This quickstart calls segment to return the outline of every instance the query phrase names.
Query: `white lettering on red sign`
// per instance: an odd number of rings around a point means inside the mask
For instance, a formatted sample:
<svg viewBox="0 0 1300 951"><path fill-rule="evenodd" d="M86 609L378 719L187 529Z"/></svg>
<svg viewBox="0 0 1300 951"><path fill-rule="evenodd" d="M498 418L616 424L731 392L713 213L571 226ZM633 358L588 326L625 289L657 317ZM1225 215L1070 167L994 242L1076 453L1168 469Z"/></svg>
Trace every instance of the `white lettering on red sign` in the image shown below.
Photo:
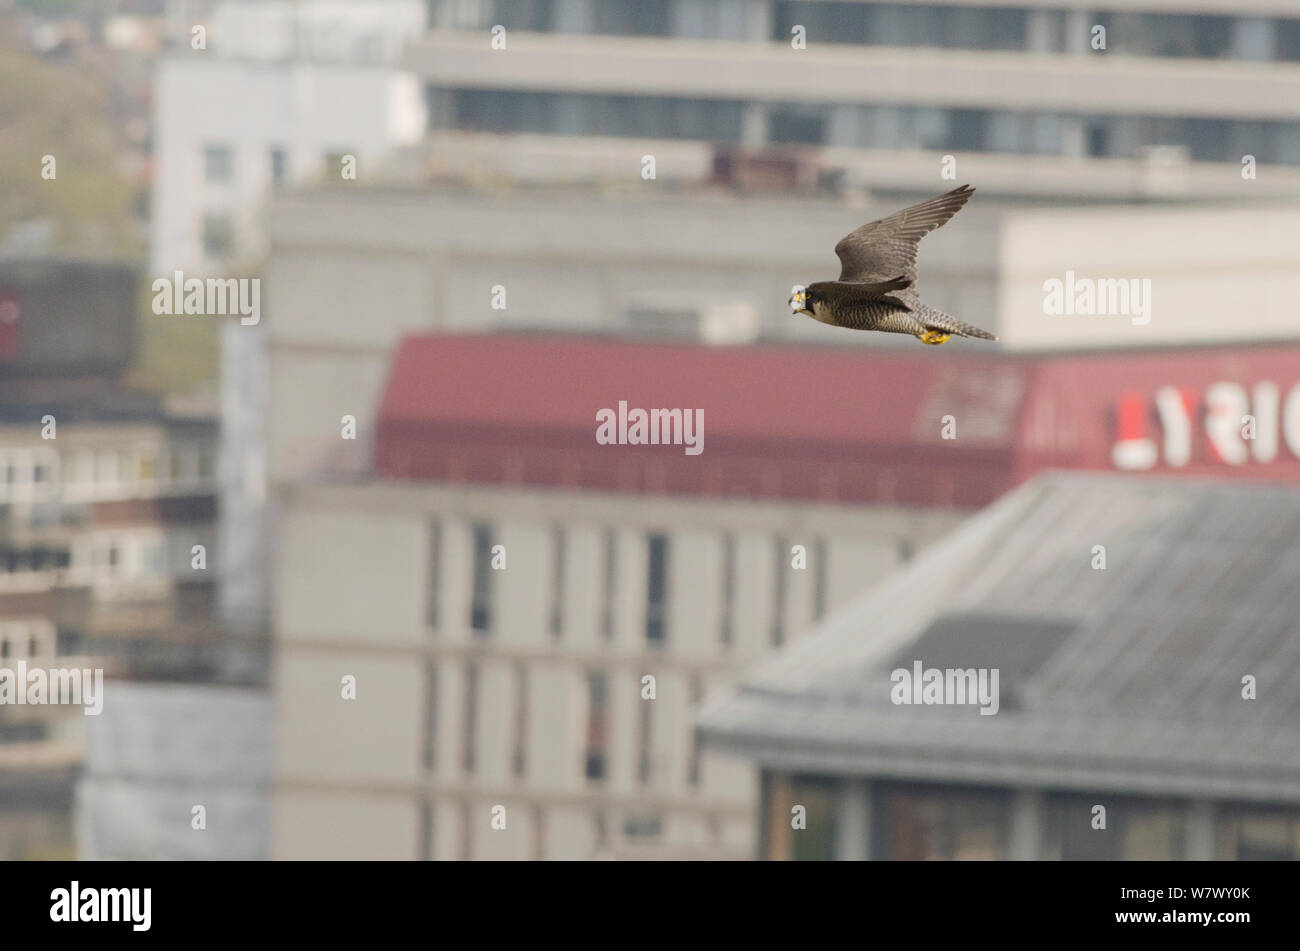
<svg viewBox="0 0 1300 951"><path fill-rule="evenodd" d="M1211 459L1236 467L1250 462L1265 463L1276 461L1281 441L1292 455L1300 459L1300 383L1292 387L1279 407L1280 389L1271 381L1258 382L1250 392L1241 384L1224 381L1210 384L1204 392L1204 430ZM1150 430L1150 405L1144 393L1123 393L1117 404L1116 436L1111 455L1113 465L1121 470L1140 471L1154 468L1159 462L1171 468L1182 468L1192 461L1194 426L1198 404L1196 391L1166 385L1155 392L1154 404L1160 428L1159 441ZM1245 437L1247 416L1254 417L1253 438Z"/></svg>

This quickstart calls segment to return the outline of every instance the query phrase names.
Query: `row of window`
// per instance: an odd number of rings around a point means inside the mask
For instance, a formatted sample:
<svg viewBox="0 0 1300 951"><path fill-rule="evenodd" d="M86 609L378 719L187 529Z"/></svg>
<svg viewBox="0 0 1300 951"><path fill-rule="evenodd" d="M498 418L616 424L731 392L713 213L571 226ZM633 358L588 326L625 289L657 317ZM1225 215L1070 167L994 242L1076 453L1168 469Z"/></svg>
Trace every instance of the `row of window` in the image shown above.
<svg viewBox="0 0 1300 951"><path fill-rule="evenodd" d="M172 535L157 533L98 532L74 539L70 544L51 546L24 546L0 545L0 577L54 571L67 571L70 580L83 582L160 580L192 572L192 536L187 533Z"/></svg>
<svg viewBox="0 0 1300 951"><path fill-rule="evenodd" d="M594 834L593 853L597 858L606 856L612 844L611 828L621 829L623 837L628 840L650 840L662 835L663 818L654 812L628 812L621 809L601 810L594 811ZM482 808L480 804L466 802L461 806L457 829L459 857L462 861L474 860L471 831L480 820L476 811ZM435 828L433 803L426 799L420 807L420 861L432 861L434 854L434 837L444 834L443 830ZM531 858L537 862L547 859L547 810L540 806L534 806L530 813L535 832ZM722 836L721 821L715 816L710 816L707 821L713 841L720 841Z"/></svg>
<svg viewBox="0 0 1300 951"><path fill-rule="evenodd" d="M0 450L0 502L53 500L62 493L79 497L95 497L97 488L109 495L119 494L125 486L181 487L212 479L215 473L214 451L209 447L196 445L176 445L159 449L152 446L130 448L76 449L63 452L48 448Z"/></svg>
<svg viewBox="0 0 1300 951"><path fill-rule="evenodd" d="M234 148L230 145L216 144L205 144L202 148L203 174L206 184L219 185L234 184L236 177L236 160ZM287 153L282 147L272 147L267 152L266 159L271 183L275 186L285 183L287 172Z"/></svg>
<svg viewBox="0 0 1300 951"><path fill-rule="evenodd" d="M232 214L220 211L212 211L204 214L201 220L201 242L204 257L217 261L229 259L235 251L235 226ZM203 180L210 186L233 186L237 181L236 152L232 145L208 144L202 147ZM285 148L273 147L266 152L271 187L278 187L288 180L288 156ZM343 156L356 154L348 149L327 151L323 156L323 174L337 176L341 173Z"/></svg>
<svg viewBox="0 0 1300 951"><path fill-rule="evenodd" d="M971 788L877 781L871 785L869 823L872 860L1004 860L1008 858L1014 807L1012 791L999 788ZM1111 795L1053 792L1046 794L1043 838L1037 858L1055 860L1176 860L1186 858L1189 804L1179 800L1130 798ZM825 860L836 858L839 782L815 777L768 775L763 782L766 792L765 849L767 858ZM1300 859L1300 811L1241 806L1221 806L1216 815L1216 857L1227 860ZM792 810L803 806L807 827L792 829ZM1105 828L1099 828L1095 805L1105 805Z"/></svg>
<svg viewBox="0 0 1300 951"><path fill-rule="evenodd" d="M56 648L56 636L53 627L45 619L35 619L31 621L17 621L0 623L0 662L22 659L45 658L54 656Z"/></svg>
<svg viewBox="0 0 1300 951"><path fill-rule="evenodd" d="M1055 53L1088 50L1093 25L1107 29L1107 53L1158 57L1225 58L1254 61L1300 61L1300 19L1224 15L1094 12L1081 16L1064 10L997 7L972 8L943 4L866 3L849 0L772 0L765 14L750 0L601 0L559 4L549 0L430 0L430 24L437 29L486 29L498 24L513 30L556 33L745 40L763 29L769 41L789 43L793 26L804 26L809 44L824 43Z"/></svg>
<svg viewBox="0 0 1300 951"><path fill-rule="evenodd" d="M1193 161L1238 161L1246 153L1263 162L1300 165L1300 124L1289 122L1157 116L1068 115L1063 113L880 105L765 103L769 142L859 148L977 151L1017 154L1136 158L1146 148L1170 145L1184 147ZM743 101L431 87L428 92L431 123L438 127L501 133L622 136L740 143L747 104Z"/></svg>
<svg viewBox="0 0 1300 951"><path fill-rule="evenodd" d="M610 745L609 674L603 671L588 672L586 683L586 715L582 759L584 776L590 781L599 782L606 779ZM511 761L513 774L520 779L527 775L527 729L529 705L529 681L525 665L521 663L514 668L511 695L514 705L511 721ZM458 766L468 774L475 773L481 696L480 671L477 663L471 662L465 668L464 711ZM436 661L428 661L425 668L425 710L423 719L422 760L424 768L433 770L438 767L437 732L437 708L440 696L439 667ZM647 701L638 705L636 776L641 785L650 785L656 772L653 751L653 704ZM692 739L687 770L688 783L694 788L700 781L700 763L698 746ZM698 675L691 678L691 706L698 706L704 699L703 682Z"/></svg>
<svg viewBox="0 0 1300 951"><path fill-rule="evenodd" d="M645 535L646 556L644 636L647 645L662 645L668 638L670 540L664 533L652 532ZM471 525L473 552L472 586L468 622L471 630L484 635L494 630L494 558L499 557L492 527L482 522ZM547 621L550 634L557 639L563 636L568 534L562 526L552 527L552 573ZM792 548L787 539L774 538L774 567L772 581L772 625L768 636L773 647L782 644L786 635L786 609ZM722 645L733 641L737 583L736 537L728 534L723 537L721 615L718 636ZM616 597L615 585L618 550L616 532L607 529L604 537L600 601L600 630L606 639L613 638ZM442 525L436 520L429 529L429 573L426 590L426 623L436 629L441 623ZM806 554L813 577L813 618L820 619L826 610L827 558L825 541L818 538Z"/></svg>
<svg viewBox="0 0 1300 951"><path fill-rule="evenodd" d="M1072 15L1072 11L861 3L784 0L776 3L771 40L788 42L793 24L804 25L809 42L1040 53L1092 53L1093 27L1102 26L1106 32L1105 54L1171 58L1222 58L1249 61L1300 60L1300 20L1216 15L1122 13L1101 10Z"/></svg>
<svg viewBox="0 0 1300 951"><path fill-rule="evenodd" d="M231 145L209 143L202 146L203 176L205 183L212 185L232 185L237 180L236 151ZM288 174L288 155L283 147L273 147L267 150L265 159L272 187L285 184ZM355 155L355 150L346 148L325 151L322 156L324 174L339 175L344 155Z"/></svg>

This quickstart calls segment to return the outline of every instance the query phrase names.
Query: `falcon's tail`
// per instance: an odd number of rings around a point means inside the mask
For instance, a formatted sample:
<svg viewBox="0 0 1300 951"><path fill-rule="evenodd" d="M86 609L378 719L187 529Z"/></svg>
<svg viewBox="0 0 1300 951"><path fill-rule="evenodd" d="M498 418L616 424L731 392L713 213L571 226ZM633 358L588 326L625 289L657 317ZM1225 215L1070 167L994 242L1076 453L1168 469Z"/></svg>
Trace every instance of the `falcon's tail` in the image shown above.
<svg viewBox="0 0 1300 951"><path fill-rule="evenodd" d="M999 339L996 335L970 324L966 323L938 310L923 305L915 315L925 326L930 331L936 331L942 334L954 335L995 341Z"/></svg>

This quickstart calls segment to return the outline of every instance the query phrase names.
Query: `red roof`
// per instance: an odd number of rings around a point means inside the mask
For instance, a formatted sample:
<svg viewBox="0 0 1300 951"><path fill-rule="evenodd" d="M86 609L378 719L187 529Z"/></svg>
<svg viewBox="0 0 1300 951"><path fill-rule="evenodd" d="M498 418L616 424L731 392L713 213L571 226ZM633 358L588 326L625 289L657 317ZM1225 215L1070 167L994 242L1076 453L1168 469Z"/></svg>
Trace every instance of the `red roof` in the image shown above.
<svg viewBox="0 0 1300 951"><path fill-rule="evenodd" d="M567 486L624 491L972 506L984 504L1044 466L1112 468L1119 437L1130 436L1119 459L1145 464L1152 452L1141 440L1157 444L1153 468L1169 471L1162 449L1176 462L1179 448L1162 435L1162 424L1194 447L1184 467L1188 472L1229 468L1206 439L1186 439L1164 386L1185 387L1190 432L1205 431L1206 400L1194 396L1216 382L1274 380L1284 397L1300 379L1300 348L1026 358L1001 355L766 346L730 348L560 336L494 335L426 335L407 338L398 349L382 401L376 446L376 471L391 478ZM703 452L693 456L681 445L602 445L596 440L599 410L619 411L620 400L631 409L703 411ZM1283 447L1271 462L1229 467L1244 474L1300 478L1300 456ZM956 439L942 438L945 416L954 417ZM1233 394L1218 390L1219 404Z"/></svg>

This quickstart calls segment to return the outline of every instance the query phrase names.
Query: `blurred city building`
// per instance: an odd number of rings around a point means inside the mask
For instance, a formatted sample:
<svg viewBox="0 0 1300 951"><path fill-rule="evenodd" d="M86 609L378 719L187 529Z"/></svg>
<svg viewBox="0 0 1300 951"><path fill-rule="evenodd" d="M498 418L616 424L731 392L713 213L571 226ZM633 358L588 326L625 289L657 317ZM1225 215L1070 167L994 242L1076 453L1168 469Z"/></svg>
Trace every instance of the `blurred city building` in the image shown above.
<svg viewBox="0 0 1300 951"><path fill-rule="evenodd" d="M1296 340L1294 230L1300 166L1300 15L1286 2L1102 4L1088 13L1050 1L994 10L969 4L659 0L170 4L156 98L152 269L262 273L266 319L223 331L221 617L256 626L274 589L277 725L272 855L435 857L750 854L757 806L751 769L694 749L690 712L756 659L984 504L1046 465L1291 477L1300 431L1291 432L1290 366L1241 345ZM582 390L590 343L540 340L540 331L623 337L663 348L741 375L756 406L771 394L750 378L772 345L827 344L806 372L816 377L836 346L879 348L829 399L855 426L834 433L849 462L813 455L789 428L761 454L724 459L715 481L717 392L705 402L706 454L605 470L626 448L593 445L594 409L617 405L635 374ZM834 242L858 224L968 180L981 188L976 202L924 244L922 279L930 303L1001 334L998 358L957 342L914 365L913 339L833 331L787 313L790 285L835 275ZM1150 278L1149 315L1060 316L1047 313L1044 282ZM1272 443L1234 440L1227 421L1245 404L1272 430ZM777 584L778 550L809 534L808 568ZM495 331L507 342L400 343L409 334ZM818 412L800 400L807 382L773 371L806 428ZM735 603L734 648L683 631L721 629L727 597ZM307 190L283 187L336 176L343 154L356 155L358 179ZM1045 358L1048 353L1137 349L1143 357ZM958 441L935 442L947 406L958 417ZM577 436L571 455L599 457L567 469L554 448ZM659 676L659 700L639 701L641 673ZM511 569L481 568L493 545L504 544ZM516 353L518 381L482 350ZM191 50L188 32L203 17L209 50ZM455 415L471 396L492 411L468 420ZM509 831L491 829L491 806L508 805ZM1209 344L1227 349L1179 355L1156 351ZM357 701L340 698L345 676L357 677ZM1090 47L1095 25L1106 27L1107 49ZM807 49L791 48L794 27L806 30ZM439 354L468 360L468 376Z"/></svg>
<svg viewBox="0 0 1300 951"><path fill-rule="evenodd" d="M285 432L301 428L295 407L314 408L315 378L356 372L366 408L374 406L397 332L427 329L573 331L744 344L758 339L912 349L911 337L831 329L788 312L791 286L838 274L833 248L838 239L863 222L898 209L880 200L858 205L809 196L737 196L726 189L674 188L640 181L632 167L626 187L459 187L443 182L359 190L337 187L295 191L278 197L272 220L274 249L266 270L269 346L289 376L270 400ZM933 305L999 333L1001 348L1017 352L1148 348L1288 340L1300 337L1288 303L1300 294L1300 252L1288 237L1300 217L1300 191L1292 202L1036 209L978 195L953 223L924 239L920 282ZM1075 287L1090 283L1101 290L1097 310L1110 310L1109 284L1122 293L1114 313L1050 313L1045 285L1056 280L1075 303ZM1239 297L1244 285L1251 289L1248 316ZM958 341L935 355L978 345ZM261 332L238 327L245 337L265 338Z"/></svg>
<svg viewBox="0 0 1300 951"><path fill-rule="evenodd" d="M953 381L931 363L786 348L724 348L505 335L438 335L408 339L396 353L379 414L360 424L375 433L373 474L340 482L319 479L355 443L334 438L321 457L294 456L313 476L288 483L279 494L275 609L277 723L273 856L435 858L745 857L750 851L753 782L748 770L696 752L690 737L691 710L757 660L949 528L997 493L1016 380L994 379L961 399L991 427L950 452L933 440L906 402L926 392L938 397ZM623 398L635 406L704 407L702 454L688 456L683 446L601 446L594 439L596 411ZM490 824L496 804L508 810L505 831ZM356 700L341 699L341 683L356 678ZM653 701L643 696L647 674L655 679ZM859 384L851 403L836 397ZM871 463L887 453L894 467Z"/></svg>
<svg viewBox="0 0 1300 951"><path fill-rule="evenodd" d="M744 755L763 773L759 855L771 859L1300 859L1300 740L1294 716L1300 697L1300 562L1293 540L1300 525L1300 506L1293 486L1053 473L1033 480L985 510L752 674L734 694L708 706L698 720L705 748ZM969 696L964 703L898 702L923 695L896 689L919 665L923 670L999 670L996 714L985 716Z"/></svg>
<svg viewBox="0 0 1300 951"><path fill-rule="evenodd" d="M325 0L302 3L229 1L215 5L205 21L206 47L192 49L187 28L157 63L153 125L154 194L152 203L151 268L161 274L184 268L197 273L222 273L235 262L257 262L266 251L263 217L267 195L277 186L328 176L341 177L343 156L352 155L362 176L391 148L418 140L425 130L425 111L416 79L395 66L404 39L423 30L425 10L419 0L376 0L362 4Z"/></svg>
<svg viewBox="0 0 1300 951"><path fill-rule="evenodd" d="M1295 481L1300 475L1300 350L1205 350L1081 356L969 356L936 362L927 356L788 346L720 347L600 338L501 334L416 336L399 345L375 415L356 418L371 442L339 438L346 394L319 392L316 442L296 442L279 491L275 615L277 724L273 855L455 858L736 855L752 848L743 826L756 810L752 774L695 746L687 727L692 711L752 665L1026 478L1054 467ZM704 408L704 452L692 457L679 446L599 445L595 413L622 400L632 407ZM918 605L940 611L944 591L914 579L907 584ZM1058 532L1088 526L1085 506L1075 521L1053 512ZM1257 415L1256 439L1241 438L1240 416ZM505 831L490 825L496 804L512 817ZM340 699L347 676L356 677L357 700ZM653 702L640 693L647 673L657 679ZM872 641L864 619L853 635Z"/></svg>
<svg viewBox="0 0 1300 951"><path fill-rule="evenodd" d="M0 663L9 668L20 659L32 666L102 667L113 678L219 679L258 670L214 624L217 571L195 569L195 546L215 548L217 424L213 411L180 407L129 390L123 379L133 357L137 273L120 264L41 258L0 261ZM49 771L65 784L81 755L81 709L52 706L26 707L0 706L0 756L7 769ZM51 849L57 855L71 847L70 785L64 795L37 798L58 813L62 835L52 843L25 838L44 826L26 812L10 814L25 797L0 800L0 825L17 829L0 835L7 853Z"/></svg>
<svg viewBox="0 0 1300 951"><path fill-rule="evenodd" d="M167 15L172 44L157 66L153 136L154 181L150 262L153 275L257 274L267 249L266 213L269 198L278 187L324 178L365 180L392 148L420 140L427 124L418 80L396 65L404 40L424 29L426 9L419 0L378 0L361 4L334 0L246 2L229 1L215 4L174 3ZM267 561L264 531L266 363L260 336L234 325L222 332L222 496L221 515L222 619L243 628L265 623ZM196 24L205 27L206 48L194 50L190 35Z"/></svg>
<svg viewBox="0 0 1300 951"><path fill-rule="evenodd" d="M693 710L767 652L974 511L1044 467L1192 471L1293 479L1300 464L1300 429L1289 434L1296 348L1171 351L1185 345L1295 338L1284 303L1295 268L1272 268L1292 211L1264 207L1035 210L994 198L925 241L925 292L953 314L992 314L1003 352L962 345L916 355L912 339L827 330L785 312L790 286L834 271L833 243L856 224L894 209L797 195L737 197L730 188L663 187L637 180L622 188L471 186L294 191L277 197L267 272L268 322L256 331L269 349L268 466L273 498L277 727L272 855L288 858L337 854L436 858L751 855L756 786L751 773L696 749L685 726ZM705 408L707 449L698 460L663 446L653 460L594 442L595 410L618 404ZM1080 275L1156 275L1151 319L1045 314L1042 287L1062 260L1079 261ZM1229 321L1192 221L1211 222L1248 248L1235 265L1255 274L1259 321ZM1248 447L1223 427L1234 412L1255 411L1268 435ZM775 440L729 458L737 418ZM658 599L667 621L656 638L642 625ZM433 328L465 334L406 344L403 337ZM645 673L662 688L654 703L639 699ZM789 569L793 544L808 550L807 571ZM357 676L358 701L340 700L340 682ZM510 568L493 572L489 552L501 543ZM956 416L957 440L941 441L942 417ZM492 829L492 806L507 806L508 829ZM819 433L832 453L800 457ZM340 437L347 416L356 419L356 440ZM707 632L735 630L733 647ZM724 626L729 597L741 614Z"/></svg>
<svg viewBox="0 0 1300 951"><path fill-rule="evenodd" d="M507 165L526 178L598 170L619 140L633 160L656 154L661 175L670 179L711 169L712 149L790 150L816 165L814 179L886 190L929 191L947 154L955 157L957 180L976 182L989 193L1064 199L1150 200L1296 193L1300 168L1300 9L1290 0L1105 0L1085 5L1039 0L998 5L959 0L834 0L430 0L429 31L410 46L405 62L426 85L434 162L452 167L475 163L481 172ZM1241 180L1244 155L1271 167L1254 182Z"/></svg>

